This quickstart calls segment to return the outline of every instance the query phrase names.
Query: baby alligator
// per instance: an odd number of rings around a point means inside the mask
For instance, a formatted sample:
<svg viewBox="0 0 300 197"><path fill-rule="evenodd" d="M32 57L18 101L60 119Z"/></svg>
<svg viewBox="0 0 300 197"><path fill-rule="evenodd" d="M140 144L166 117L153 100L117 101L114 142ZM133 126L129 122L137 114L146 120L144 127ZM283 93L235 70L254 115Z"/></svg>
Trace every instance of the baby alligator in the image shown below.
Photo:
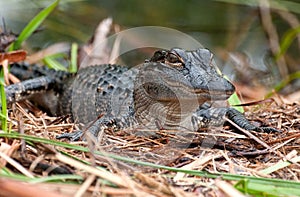
<svg viewBox="0 0 300 197"><path fill-rule="evenodd" d="M27 98L31 95L51 90L55 92L57 100L52 110L56 115L71 114L73 119L88 126L86 130L96 136L103 132L106 128L110 127L121 129L132 127L158 129L158 128L195 131L200 128L223 124L225 116L243 129L266 132L276 132L276 129L268 127L257 127L252 124L239 112L233 108L227 107L212 107L214 101L225 101L234 93L235 89L233 85L216 71L211 52L206 49L200 49L189 51L178 48L156 51L153 56L142 64L131 69L116 65L108 65L110 64L92 66L79 70L77 74L69 74L61 71L57 72L40 73L38 78L31 79L6 87L7 102L12 103ZM66 133L58 136L57 139L66 138L73 140L79 140L83 134L82 130L71 133Z"/></svg>

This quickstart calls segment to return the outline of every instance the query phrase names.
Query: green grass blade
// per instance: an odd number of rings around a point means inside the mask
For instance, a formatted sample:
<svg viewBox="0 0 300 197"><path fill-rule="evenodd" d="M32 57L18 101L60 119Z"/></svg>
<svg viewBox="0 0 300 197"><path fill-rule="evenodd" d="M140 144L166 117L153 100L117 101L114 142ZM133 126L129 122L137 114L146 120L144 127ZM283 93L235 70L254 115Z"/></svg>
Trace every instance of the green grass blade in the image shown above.
<svg viewBox="0 0 300 197"><path fill-rule="evenodd" d="M270 174L282 168L284 168L294 163L299 163L300 161L300 156L299 156L297 157L296 157L292 159L290 160L292 161L281 161L265 169L259 171L260 173L265 174Z"/></svg>
<svg viewBox="0 0 300 197"><path fill-rule="evenodd" d="M84 179L84 178L78 175L68 174L63 175L65 174L61 175L53 175L45 177L35 178L30 180L29 182L32 183L39 183L48 182L52 181L50 182L55 182L67 180L78 180L83 181Z"/></svg>
<svg viewBox="0 0 300 197"><path fill-rule="evenodd" d="M1 127L3 131L7 132L7 109L6 96L5 91L4 74L2 69L0 79L0 87L1 103Z"/></svg>
<svg viewBox="0 0 300 197"><path fill-rule="evenodd" d="M233 106L236 105L240 105L241 103L240 99L238 97L237 93L234 93L228 100L229 103L231 107L232 107L239 111L239 112L244 113L244 108L241 106Z"/></svg>
<svg viewBox="0 0 300 197"><path fill-rule="evenodd" d="M300 32L300 25L299 27L292 29L288 30L283 37L282 41L280 45L280 50L278 54L276 54L275 58L278 59L284 54L285 54L288 48L289 48L293 41L297 36Z"/></svg>
<svg viewBox="0 0 300 197"><path fill-rule="evenodd" d="M299 188L296 188L284 186L260 183L253 182L253 181L246 180L242 180L235 184L235 188L244 193L248 195L252 195L258 197L263 197L267 196L271 197L280 196L298 196L300 195L299 191L300 192Z"/></svg>
<svg viewBox="0 0 300 197"><path fill-rule="evenodd" d="M300 79L300 71L298 71L296 72L291 74L285 79L281 81L277 84L275 86L273 89L274 90L270 92L266 95L266 98L268 98L272 96L273 95L273 91L277 92L279 92L281 90L292 81L296 79Z"/></svg>
<svg viewBox="0 0 300 197"><path fill-rule="evenodd" d="M74 73L78 72L77 71L77 60L78 48L78 44L76 43L72 43L71 50L71 63L70 65L69 72Z"/></svg>
<svg viewBox="0 0 300 197"><path fill-rule="evenodd" d="M0 176L1 178L5 177L6 178L10 178L21 181L28 181L32 179L33 178L30 178L22 174L15 173L10 171L10 170L5 167L1 167L3 168L0 168Z"/></svg>
<svg viewBox="0 0 300 197"><path fill-rule="evenodd" d="M50 68L57 70L61 70L66 71L68 70L61 64L57 61L55 59L53 56L47 56L49 57L45 57L43 60L44 64L45 64Z"/></svg>
<svg viewBox="0 0 300 197"><path fill-rule="evenodd" d="M57 175L53 175L45 177L37 177L31 178L15 173L7 173L3 170L1 168L0 173L0 177L3 177L12 179L16 180L25 181L30 183L34 183L53 182L62 182L66 183L66 180L71 181L71 180L76 181L83 181L84 179L84 178L78 175L69 174Z"/></svg>
<svg viewBox="0 0 300 197"><path fill-rule="evenodd" d="M20 34L14 43L11 45L10 50L16 50L20 48L22 43L29 37L32 35L32 34L46 18L54 9L58 4L60 0L56 0L49 6L44 9L35 16L27 25Z"/></svg>

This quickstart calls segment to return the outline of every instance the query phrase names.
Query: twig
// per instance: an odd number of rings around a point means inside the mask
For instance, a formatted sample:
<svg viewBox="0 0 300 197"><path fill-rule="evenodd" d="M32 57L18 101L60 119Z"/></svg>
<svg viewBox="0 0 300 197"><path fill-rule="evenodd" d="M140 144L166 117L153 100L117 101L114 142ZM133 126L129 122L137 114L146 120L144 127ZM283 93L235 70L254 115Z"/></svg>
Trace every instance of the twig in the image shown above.
<svg viewBox="0 0 300 197"><path fill-rule="evenodd" d="M271 148L270 146L255 136L248 131L242 128L229 119L225 117L225 120L231 124L235 127L237 128L250 138L254 140L266 148L270 150Z"/></svg>
<svg viewBox="0 0 300 197"><path fill-rule="evenodd" d="M9 81L8 72L9 74L8 68L9 64L8 66L9 61L6 59L4 60L3 60L1 64L2 64L4 76L4 80L6 85L9 85Z"/></svg>
<svg viewBox="0 0 300 197"><path fill-rule="evenodd" d="M77 191L75 195L73 196L78 197L79 197L83 196L88 189L94 181L96 177L96 176L92 174L93 175L88 176L88 177Z"/></svg>
<svg viewBox="0 0 300 197"><path fill-rule="evenodd" d="M21 61L25 60L27 52L23 50L19 50L15 51L3 53L0 53L0 65L2 61L7 60L8 60L9 63L12 63Z"/></svg>
<svg viewBox="0 0 300 197"><path fill-rule="evenodd" d="M221 179L216 179L215 182L216 186L226 194L226 196L244 197L246 196L244 195L239 191L232 186L232 185L225 181L219 180Z"/></svg>
<svg viewBox="0 0 300 197"><path fill-rule="evenodd" d="M60 161L64 163L68 164L82 170L86 170L85 171L95 175L105 180L107 180L119 186L124 187L128 187L128 183L119 176L115 174L111 173L107 171L101 170L97 168L84 164L76 160L69 157L63 155L59 153L56 153L56 158Z"/></svg>
<svg viewBox="0 0 300 197"><path fill-rule="evenodd" d="M19 163L14 160L5 154L1 152L0 153L0 157L1 157L7 161L7 162L13 166L19 171L26 176L32 178L34 178L34 176L26 169Z"/></svg>
<svg viewBox="0 0 300 197"><path fill-rule="evenodd" d="M243 151L233 151L227 154L230 156L236 156L234 155L243 156L255 156L262 155L270 153L270 150L269 149L266 149L262 150L258 150L249 152Z"/></svg>

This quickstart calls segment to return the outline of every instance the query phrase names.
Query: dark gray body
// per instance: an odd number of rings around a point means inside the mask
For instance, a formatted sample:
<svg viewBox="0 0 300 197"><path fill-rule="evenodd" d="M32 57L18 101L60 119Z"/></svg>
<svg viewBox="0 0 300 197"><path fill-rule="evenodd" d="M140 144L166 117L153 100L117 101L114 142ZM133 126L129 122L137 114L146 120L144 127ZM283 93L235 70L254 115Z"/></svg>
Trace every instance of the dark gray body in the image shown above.
<svg viewBox="0 0 300 197"><path fill-rule="evenodd" d="M88 67L81 70L75 75L64 73L48 74L37 79L32 79L6 88L8 102L14 102L25 98L29 95L39 92L55 90L58 100L54 111L58 114L71 114L75 121L86 124L93 122L88 128L89 132L96 136L107 127L125 128L135 126L140 127L141 125L150 128L180 129L197 130L201 127L206 127L210 125L223 124L225 116L243 128L248 130L265 131L269 132L278 130L267 127L257 127L249 123L242 114L232 108L224 107L215 108L211 106L212 101L225 100L234 92L234 86L216 72L213 62L211 53L205 49L200 49L193 51L187 51L180 49L157 51L150 60L139 66L129 70L127 68L116 65L101 65ZM79 140L83 132L79 131L71 134L63 134L58 138L69 138L73 140Z"/></svg>

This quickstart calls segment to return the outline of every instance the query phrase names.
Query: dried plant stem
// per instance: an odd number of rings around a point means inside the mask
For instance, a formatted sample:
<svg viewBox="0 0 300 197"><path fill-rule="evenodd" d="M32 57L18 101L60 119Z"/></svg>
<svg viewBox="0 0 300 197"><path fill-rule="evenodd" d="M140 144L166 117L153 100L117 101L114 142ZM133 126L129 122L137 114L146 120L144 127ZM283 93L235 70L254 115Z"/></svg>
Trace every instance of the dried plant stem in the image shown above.
<svg viewBox="0 0 300 197"><path fill-rule="evenodd" d="M270 46L270 50L271 50L274 56L280 52L279 38L275 26L273 25L271 15L269 1L267 0L260 0L259 3L260 12L261 16L262 24L268 36ZM278 58L277 61L278 66L281 77L284 78L286 75L287 77L288 72L285 60L283 56L282 56Z"/></svg>
<svg viewBox="0 0 300 197"><path fill-rule="evenodd" d="M293 28L295 29L296 28L300 26L300 23L296 16L289 12L280 10L275 10L275 12L277 12L280 16L283 19ZM300 48L300 34L297 35L298 44L299 50Z"/></svg>

